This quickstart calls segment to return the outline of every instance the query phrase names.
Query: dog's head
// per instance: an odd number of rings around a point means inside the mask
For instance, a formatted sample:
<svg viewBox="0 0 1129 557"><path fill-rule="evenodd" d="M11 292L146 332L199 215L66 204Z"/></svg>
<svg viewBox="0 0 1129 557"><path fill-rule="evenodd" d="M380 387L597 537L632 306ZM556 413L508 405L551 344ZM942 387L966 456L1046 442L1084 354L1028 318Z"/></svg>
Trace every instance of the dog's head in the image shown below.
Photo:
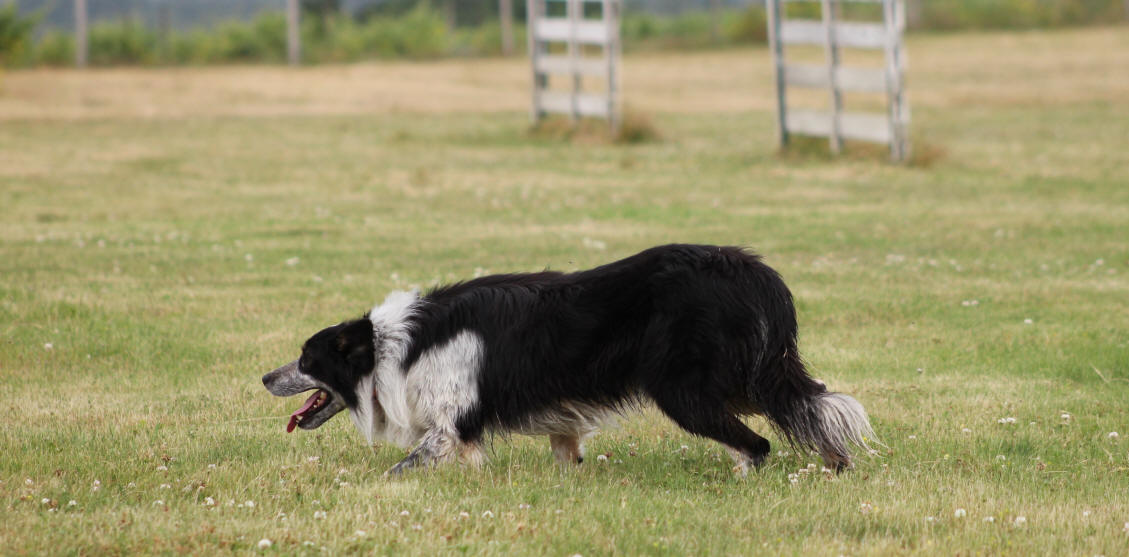
<svg viewBox="0 0 1129 557"><path fill-rule="evenodd" d="M301 407L291 415L286 431L291 432L296 426L309 430L315 429L346 408L356 409L358 405L358 386L363 378L372 373L375 366L375 352L373 328L370 319L364 318L329 327L315 334L303 345L301 357L263 376L262 380L268 391L277 396L290 396L316 389Z"/></svg>

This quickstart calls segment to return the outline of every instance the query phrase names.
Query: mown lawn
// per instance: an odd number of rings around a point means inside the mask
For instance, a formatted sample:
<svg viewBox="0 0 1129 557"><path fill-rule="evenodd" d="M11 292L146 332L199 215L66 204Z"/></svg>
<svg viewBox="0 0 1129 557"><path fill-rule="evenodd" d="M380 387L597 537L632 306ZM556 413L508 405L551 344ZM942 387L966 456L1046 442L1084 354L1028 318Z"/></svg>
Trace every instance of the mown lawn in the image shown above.
<svg viewBox="0 0 1129 557"><path fill-rule="evenodd" d="M760 49L627 58L629 102L650 116L664 138L637 146L560 141L528 134L521 60L347 67L10 72L0 84L0 402L9 420L0 430L0 533L7 554L256 552L265 537L277 553L664 554L1124 554L1129 551L1129 324L1129 42L1123 28L1047 33L922 36L909 42L914 134L923 163L899 168L863 150L841 160L775 153L767 54ZM775 443L777 453L761 471L739 481L718 445L688 436L653 411L626 419L589 443L589 459L580 469L560 470L541 438L496 438L484 469L448 468L388 481L380 474L404 454L392 446L368 450L347 419L337 418L315 433L283 431L299 400L272 398L259 383L261 374L295 357L301 341L320 327L362 314L390 290L494 272L585 268L672 240L749 245L783 273L797 298L803 352L817 376L863 402L888 449L837 478L821 475L818 460ZM422 96L459 97L441 87L448 77L476 99L497 99L488 111ZM350 90L350 85L373 88L374 105ZM497 70L498 83L458 67ZM398 79L372 86L385 69Z"/></svg>

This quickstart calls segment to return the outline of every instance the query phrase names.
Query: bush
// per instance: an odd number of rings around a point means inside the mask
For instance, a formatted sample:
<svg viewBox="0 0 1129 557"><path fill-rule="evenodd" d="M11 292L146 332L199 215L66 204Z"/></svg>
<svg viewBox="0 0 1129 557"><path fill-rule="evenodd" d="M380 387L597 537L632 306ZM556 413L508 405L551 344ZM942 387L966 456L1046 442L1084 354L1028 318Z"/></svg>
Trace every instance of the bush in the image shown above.
<svg viewBox="0 0 1129 557"><path fill-rule="evenodd" d="M130 19L115 23L104 23L91 26L89 34L89 59L92 65L112 65L147 64L156 61L156 48L157 40L155 34L144 27L143 23Z"/></svg>
<svg viewBox="0 0 1129 557"><path fill-rule="evenodd" d="M448 29L444 15L431 7L433 3L396 0L380 10L371 11L357 20L345 15L303 18L302 39L303 59L309 63L354 61L376 58L424 59L445 56L493 56L501 53L501 35L498 21L488 20L479 26ZM229 21L211 28L174 32L164 38L134 19L94 25L90 34L90 62L95 65L140 64L278 63L286 60L287 32L285 16L280 12L267 12L250 21ZM1045 27L1099 23L1121 20L1124 0L912 0L919 9L914 28L930 30ZM709 12L692 12L665 17L629 9L622 22L621 37L627 50L704 48L724 44L763 43L766 39L766 15L762 6L751 6L744 10L720 12L717 22ZM30 37L37 17L19 17L14 3L0 5L0 64L26 64L68 65L73 62L75 44L70 33L48 31L33 45ZM818 3L789 3L788 17L819 17ZM842 7L848 16L874 19L878 13L872 4L847 4ZM514 27L515 51L524 52L526 45L524 25Z"/></svg>
<svg viewBox="0 0 1129 557"><path fill-rule="evenodd" d="M0 65L6 65L21 59L30 44L31 34L39 18L35 16L22 17L18 14L17 3L13 2L0 6Z"/></svg>
<svg viewBox="0 0 1129 557"><path fill-rule="evenodd" d="M69 33L51 31L43 35L36 46L32 63L53 66L68 66L75 64L75 45L73 36Z"/></svg>

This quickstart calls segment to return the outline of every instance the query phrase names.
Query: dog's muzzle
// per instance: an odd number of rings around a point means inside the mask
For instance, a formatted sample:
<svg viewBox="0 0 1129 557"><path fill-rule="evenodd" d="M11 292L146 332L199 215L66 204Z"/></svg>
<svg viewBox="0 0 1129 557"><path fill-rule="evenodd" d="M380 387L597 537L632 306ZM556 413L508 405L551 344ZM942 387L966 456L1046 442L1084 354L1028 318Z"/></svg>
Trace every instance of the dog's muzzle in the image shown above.
<svg viewBox="0 0 1129 557"><path fill-rule="evenodd" d="M282 397L295 395L319 387L313 379L299 371L298 361L296 360L276 369L263 376L262 380L266 388L271 394Z"/></svg>
<svg viewBox="0 0 1129 557"><path fill-rule="evenodd" d="M296 426L305 429L315 429L337 413L345 409L346 405L340 397L299 369L298 360L287 364L263 376L262 380L268 391L277 396L285 397L316 389L315 393L309 397L303 406L291 415L286 432L292 432Z"/></svg>

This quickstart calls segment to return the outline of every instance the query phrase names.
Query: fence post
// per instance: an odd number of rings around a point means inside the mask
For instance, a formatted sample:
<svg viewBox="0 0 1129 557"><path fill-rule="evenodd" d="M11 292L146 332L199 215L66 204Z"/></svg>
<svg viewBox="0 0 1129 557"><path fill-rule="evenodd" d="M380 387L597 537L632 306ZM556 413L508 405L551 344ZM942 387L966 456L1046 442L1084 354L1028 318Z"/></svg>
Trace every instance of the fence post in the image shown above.
<svg viewBox="0 0 1129 557"><path fill-rule="evenodd" d="M288 50L288 61L290 65L295 66L299 65L300 61L300 11L299 0L287 0L287 14L288 36L287 42Z"/></svg>
<svg viewBox="0 0 1129 557"><path fill-rule="evenodd" d="M86 0L75 0L74 6L75 28L75 44L76 66L81 68L87 66L88 60L88 13Z"/></svg>
<svg viewBox="0 0 1129 557"><path fill-rule="evenodd" d="M885 51L886 65L885 69L890 133L890 158L896 162L904 162L908 157L909 146L907 124L908 109L905 104L904 89L904 54L901 47L902 37L906 23L903 0L883 0L883 8L886 34Z"/></svg>
<svg viewBox="0 0 1129 557"><path fill-rule="evenodd" d="M508 56L512 55L514 46L513 43L513 31L512 27L513 17L512 0L499 0L499 10L501 39L502 43L501 47L503 56Z"/></svg>
<svg viewBox="0 0 1129 557"><path fill-rule="evenodd" d="M831 153L836 155L840 153L842 148L841 116L843 103L837 77L839 62L839 52L835 28L837 19L835 11L837 3L832 0L821 0L821 7L825 38L825 51L827 74L830 97L830 123L829 146Z"/></svg>
<svg viewBox="0 0 1129 557"><path fill-rule="evenodd" d="M621 57L621 43L619 37L620 18L619 1L615 0L602 0L602 14L606 22L608 39L604 46L604 54L608 59L607 89L608 115L609 122L612 132L616 133L620 130L622 123L622 103L620 99L621 92L620 82L620 71L617 65Z"/></svg>
<svg viewBox="0 0 1129 557"><path fill-rule="evenodd" d="M542 52L541 46L538 41L535 28L540 17L544 0L527 0L526 18L527 40L527 47L533 76L531 114L531 120L534 124L538 123L542 114L540 103L540 92L547 83L547 76L539 71L539 58Z"/></svg>
<svg viewBox="0 0 1129 557"><path fill-rule="evenodd" d="M780 37L781 17L779 0L764 0L768 15L768 39L774 66L774 75L778 102L777 121L778 141L780 149L786 147L789 141L789 135L787 125L787 108L786 86L784 75L783 47Z"/></svg>

